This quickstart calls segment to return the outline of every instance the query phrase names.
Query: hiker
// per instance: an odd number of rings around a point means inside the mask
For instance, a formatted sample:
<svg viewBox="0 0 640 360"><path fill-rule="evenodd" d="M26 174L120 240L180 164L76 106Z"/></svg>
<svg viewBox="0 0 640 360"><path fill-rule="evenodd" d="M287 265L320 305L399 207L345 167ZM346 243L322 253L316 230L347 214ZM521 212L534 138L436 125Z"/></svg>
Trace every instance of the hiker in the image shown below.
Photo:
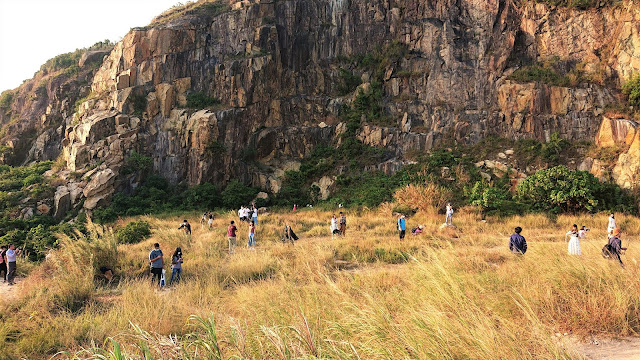
<svg viewBox="0 0 640 360"><path fill-rule="evenodd" d="M580 230L578 231L578 235L579 239L584 240L586 240L586 232L587 232L591 229L584 227L586 226L582 226Z"/></svg>
<svg viewBox="0 0 640 360"><path fill-rule="evenodd" d="M184 229L185 235L191 235L191 226L188 222L187 219L184 219L183 222L177 230Z"/></svg>
<svg viewBox="0 0 640 360"><path fill-rule="evenodd" d="M229 227L228 225L227 233L229 245L229 254L233 254L235 251L236 243L237 245L236 238L236 234L237 228L234 221L231 221Z"/></svg>
<svg viewBox="0 0 640 360"><path fill-rule="evenodd" d="M424 228L424 225L417 225L419 226L413 229L412 228L411 234L415 236L416 236L422 233Z"/></svg>
<svg viewBox="0 0 640 360"><path fill-rule="evenodd" d="M569 237L568 250L568 254L571 255L578 255L578 256L582 255L580 246L578 225L574 224L570 230L566 233L565 238L565 242L568 236Z"/></svg>
<svg viewBox="0 0 640 360"><path fill-rule="evenodd" d="M339 226L340 233L342 237L345 237L346 233L346 215L342 212L340 212L340 218L339 222L340 228Z"/></svg>
<svg viewBox="0 0 640 360"><path fill-rule="evenodd" d="M297 204L294 204L293 209L294 212L297 211Z"/></svg>
<svg viewBox="0 0 640 360"><path fill-rule="evenodd" d="M527 250L527 244L525 239L520 233L522 232L522 228L518 226L514 229L515 233L510 237L509 246L509 250L513 253L523 255Z"/></svg>
<svg viewBox="0 0 640 360"><path fill-rule="evenodd" d="M154 248L149 254L149 259L151 268L152 280L152 284L155 280L157 277L157 284L161 286L161 282L163 267L163 254L160 248L159 243L155 243Z"/></svg>
<svg viewBox="0 0 640 360"><path fill-rule="evenodd" d="M247 247L252 250L255 250L255 223L252 221L250 224L249 230L248 241Z"/></svg>
<svg viewBox="0 0 640 360"><path fill-rule="evenodd" d="M257 207L253 206L252 215L253 226L258 224L258 211Z"/></svg>
<svg viewBox="0 0 640 360"><path fill-rule="evenodd" d="M446 215L445 224L450 225L452 225L452 219L454 211L453 207L452 207L451 203L447 203L446 208Z"/></svg>
<svg viewBox="0 0 640 360"><path fill-rule="evenodd" d="M174 278L177 283L179 283L181 279L181 270L182 270L181 266L183 262L183 256L182 251L180 247L177 247L174 253L173 252L171 263L172 273L170 281L170 285L174 283Z"/></svg>
<svg viewBox="0 0 640 360"><path fill-rule="evenodd" d="M209 213L208 218L208 225L209 229L213 228L213 221L215 217L214 216L212 213Z"/></svg>
<svg viewBox="0 0 640 360"><path fill-rule="evenodd" d="M206 223L209 216L209 214L208 212L204 212L202 216L200 221L201 225L201 228L204 228L204 226Z"/></svg>
<svg viewBox="0 0 640 360"><path fill-rule="evenodd" d="M238 209L238 213L239 221L243 221L244 211L244 206L241 206L239 210Z"/></svg>
<svg viewBox="0 0 640 360"><path fill-rule="evenodd" d="M338 225L338 221L335 214L333 214L331 220L330 230L332 239L334 239L335 235L340 233L340 231Z"/></svg>
<svg viewBox="0 0 640 360"><path fill-rule="evenodd" d="M403 215L401 215L398 220L397 222L397 226L399 233L399 239L402 240L405 238L406 229L406 225L405 216Z"/></svg>
<svg viewBox="0 0 640 360"><path fill-rule="evenodd" d="M611 237L613 232L616 229L616 225L614 213L611 213L609 219L607 230L609 237Z"/></svg>
<svg viewBox="0 0 640 360"><path fill-rule="evenodd" d="M9 285L14 285L14 282L16 274L16 264L17 256L21 255L22 250L15 250L15 244L10 244L8 249L5 254L7 263L7 281Z"/></svg>
<svg viewBox="0 0 640 360"><path fill-rule="evenodd" d="M6 283L7 279L7 269L6 252L7 248L5 245L1 245L3 246L0 246L0 276L2 276L4 282Z"/></svg>
<svg viewBox="0 0 640 360"><path fill-rule="evenodd" d="M613 258L617 260L624 269L624 266L620 256L627 248L621 247L621 238L620 240L621 231L619 228L615 228L612 232L611 237L610 237L607 245L603 249L603 255L607 258Z"/></svg>
<svg viewBox="0 0 640 360"><path fill-rule="evenodd" d="M293 245L294 245L294 241L298 240L299 239L290 226L286 223L285 224L285 225L283 233L282 242L285 243L288 241Z"/></svg>

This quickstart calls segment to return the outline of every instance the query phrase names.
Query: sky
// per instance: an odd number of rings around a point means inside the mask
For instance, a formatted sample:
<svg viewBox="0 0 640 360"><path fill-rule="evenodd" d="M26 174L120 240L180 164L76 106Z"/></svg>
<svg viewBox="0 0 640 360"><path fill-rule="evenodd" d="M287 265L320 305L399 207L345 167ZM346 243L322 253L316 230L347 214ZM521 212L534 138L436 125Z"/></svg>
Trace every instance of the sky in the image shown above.
<svg viewBox="0 0 640 360"><path fill-rule="evenodd" d="M183 0L0 0L0 91L16 88L25 80L31 78L40 67L47 60L60 54L73 51L78 48L88 47L99 41L105 40L118 41L133 27L147 25L157 15Z"/></svg>

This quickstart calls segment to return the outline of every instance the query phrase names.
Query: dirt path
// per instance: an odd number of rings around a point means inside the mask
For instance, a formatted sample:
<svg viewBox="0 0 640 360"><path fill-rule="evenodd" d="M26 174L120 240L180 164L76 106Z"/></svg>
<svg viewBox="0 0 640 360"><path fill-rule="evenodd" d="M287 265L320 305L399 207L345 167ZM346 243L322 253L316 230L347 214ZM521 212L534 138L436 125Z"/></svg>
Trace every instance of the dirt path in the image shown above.
<svg viewBox="0 0 640 360"><path fill-rule="evenodd" d="M640 338L634 337L627 338L605 340L599 339L595 339L588 343L579 343L575 344L575 348L588 359L599 360L635 360L640 359Z"/></svg>
<svg viewBox="0 0 640 360"><path fill-rule="evenodd" d="M23 279L19 278L15 278L16 285L11 286L4 282L0 279L0 302L4 302L14 300L17 296L17 291L18 283Z"/></svg>

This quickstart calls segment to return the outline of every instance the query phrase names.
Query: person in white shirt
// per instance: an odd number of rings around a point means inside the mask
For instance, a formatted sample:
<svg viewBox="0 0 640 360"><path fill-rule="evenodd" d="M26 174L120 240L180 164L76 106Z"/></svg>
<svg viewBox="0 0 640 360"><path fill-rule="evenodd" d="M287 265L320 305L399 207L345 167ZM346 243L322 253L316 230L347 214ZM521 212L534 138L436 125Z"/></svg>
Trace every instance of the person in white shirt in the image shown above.
<svg viewBox="0 0 640 360"><path fill-rule="evenodd" d="M445 224L450 225L452 225L452 218L454 211L452 205L451 207L451 203L448 203L446 207L446 215Z"/></svg>
<svg viewBox="0 0 640 360"><path fill-rule="evenodd" d="M11 243L6 253L7 264L8 266L7 281L9 285L14 285L14 281L16 273L16 264L17 256L21 255L21 250L15 250L15 246Z"/></svg>
<svg viewBox="0 0 640 360"><path fill-rule="evenodd" d="M238 216L241 222L243 220L244 212L244 206L240 206L242 207L238 210Z"/></svg>
<svg viewBox="0 0 640 360"><path fill-rule="evenodd" d="M335 236L335 235L340 233L340 231L338 225L338 219L337 219L335 214L332 215L330 229L332 240Z"/></svg>
<svg viewBox="0 0 640 360"><path fill-rule="evenodd" d="M579 239L584 240L586 240L586 232L590 230L584 227L586 226L582 226L580 230L578 231L578 235Z"/></svg>
<svg viewBox="0 0 640 360"><path fill-rule="evenodd" d="M613 232L613 231L616 227L616 225L614 213L610 213L612 214L610 215L607 229L607 233L611 236Z"/></svg>
<svg viewBox="0 0 640 360"><path fill-rule="evenodd" d="M258 210L254 205L252 213L252 220L255 226L256 225L258 224Z"/></svg>

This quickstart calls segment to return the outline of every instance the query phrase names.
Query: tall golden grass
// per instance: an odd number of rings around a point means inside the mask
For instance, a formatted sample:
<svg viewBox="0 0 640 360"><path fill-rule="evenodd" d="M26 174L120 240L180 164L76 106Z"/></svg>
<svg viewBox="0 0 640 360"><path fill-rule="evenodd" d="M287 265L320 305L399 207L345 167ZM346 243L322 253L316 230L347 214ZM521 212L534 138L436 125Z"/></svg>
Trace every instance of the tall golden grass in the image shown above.
<svg viewBox="0 0 640 360"><path fill-rule="evenodd" d="M94 231L90 237L62 241L61 247L23 281L18 300L0 305L0 354L9 358L73 358L79 359L208 358L284 359L307 358L384 359L394 358L441 359L536 359L579 358L570 345L552 334L569 333L582 338L594 334L622 336L636 334L640 329L640 290L637 285L639 249L624 237L626 270L599 255L605 238L606 215L561 216L551 219L541 214L480 220L473 209L461 209L453 219L458 228L455 234L438 229L442 219L423 211L408 219L408 227L425 224L425 233L399 241L391 211L348 211L347 237L332 240L329 234L330 212L306 209L295 213L274 213L259 218L256 252L244 248L248 226L240 223L237 254L227 255L226 227L234 214L221 214L211 230L195 225L191 239L176 229L183 217L142 217L153 225L153 237L137 245L116 245L111 231ZM149 284L147 257L153 242L159 242L167 257L179 245L185 256L183 283L161 290ZM581 257L568 257L563 235L571 224L592 226ZM505 247L514 226L522 226L530 248L524 256L513 256ZM106 263L114 267L121 280L110 284L95 280L96 268ZM281 228L286 220L302 238L293 246L279 242ZM619 216L618 222L627 234L640 230L639 218Z"/></svg>

